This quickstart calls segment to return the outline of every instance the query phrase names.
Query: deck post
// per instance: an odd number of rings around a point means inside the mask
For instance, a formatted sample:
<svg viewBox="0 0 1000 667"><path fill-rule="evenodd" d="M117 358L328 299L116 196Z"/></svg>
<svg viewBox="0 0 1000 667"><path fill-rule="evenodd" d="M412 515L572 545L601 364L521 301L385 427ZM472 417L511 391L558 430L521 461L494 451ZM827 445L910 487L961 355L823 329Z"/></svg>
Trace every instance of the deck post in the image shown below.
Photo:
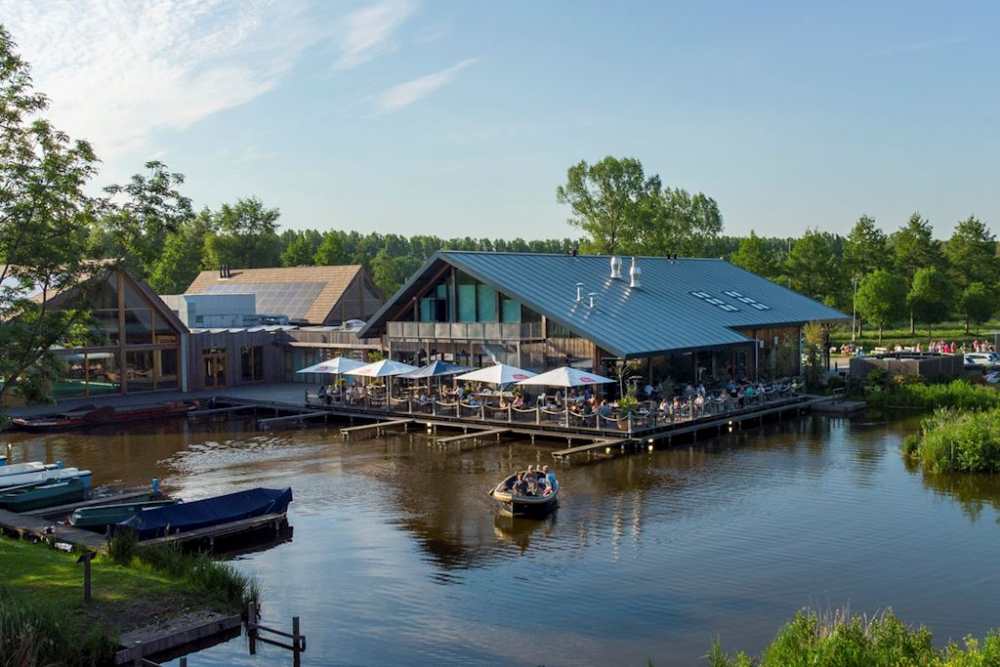
<svg viewBox="0 0 1000 667"><path fill-rule="evenodd" d="M508 411L508 423L512 422L512 405L510 404L509 403L507 413Z"/></svg>
<svg viewBox="0 0 1000 667"><path fill-rule="evenodd" d="M481 403L480 408L480 417L481 421L485 421L485 403Z"/></svg>
<svg viewBox="0 0 1000 667"><path fill-rule="evenodd" d="M536 404L536 425L540 425L541 419L541 411L540 407Z"/></svg>
<svg viewBox="0 0 1000 667"><path fill-rule="evenodd" d="M292 629L293 663L293 667L300 667L301 663L300 624L300 620L298 616L293 616L292 623Z"/></svg>
<svg viewBox="0 0 1000 667"><path fill-rule="evenodd" d="M431 398L432 408L432 416L436 416L436 399Z"/></svg>

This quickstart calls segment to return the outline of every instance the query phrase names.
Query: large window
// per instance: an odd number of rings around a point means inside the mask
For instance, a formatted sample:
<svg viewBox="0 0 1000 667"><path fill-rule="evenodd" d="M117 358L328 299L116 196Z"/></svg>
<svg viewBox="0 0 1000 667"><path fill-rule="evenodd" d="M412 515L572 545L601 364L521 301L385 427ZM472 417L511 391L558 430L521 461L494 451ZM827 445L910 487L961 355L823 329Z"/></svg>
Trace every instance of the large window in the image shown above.
<svg viewBox="0 0 1000 667"><path fill-rule="evenodd" d="M477 284L477 319L481 322L494 322L498 320L497 313L497 293L495 289L489 286L482 284Z"/></svg>
<svg viewBox="0 0 1000 667"><path fill-rule="evenodd" d="M263 346L241 346L241 380L245 382L263 381Z"/></svg>
<svg viewBox="0 0 1000 667"><path fill-rule="evenodd" d="M154 356L152 350L126 352L126 377L129 391L148 391L155 388Z"/></svg>

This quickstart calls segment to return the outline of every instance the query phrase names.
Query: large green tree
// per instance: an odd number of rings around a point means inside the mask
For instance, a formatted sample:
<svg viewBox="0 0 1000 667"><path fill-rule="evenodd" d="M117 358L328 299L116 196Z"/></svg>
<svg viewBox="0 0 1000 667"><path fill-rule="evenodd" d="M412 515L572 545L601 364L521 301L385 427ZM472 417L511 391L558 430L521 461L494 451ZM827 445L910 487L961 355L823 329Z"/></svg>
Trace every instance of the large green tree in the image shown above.
<svg viewBox="0 0 1000 667"><path fill-rule="evenodd" d="M970 333L970 326L973 322L978 325L988 321L996 309L996 296L987 286L980 282L972 282L960 294L958 300L958 308L965 320L965 332Z"/></svg>
<svg viewBox="0 0 1000 667"><path fill-rule="evenodd" d="M1000 261L997 257L997 245L996 238L982 221L972 216L957 224L951 237L943 246L943 252L949 266L949 273L958 289L962 289L975 282L995 286L1000 276Z"/></svg>
<svg viewBox="0 0 1000 667"><path fill-rule="evenodd" d="M952 302L952 287L950 281L944 272L933 266L918 269L915 274L907 298L907 303L914 318L918 321L928 325L928 332L930 336L933 325L945 320L950 313Z"/></svg>
<svg viewBox="0 0 1000 667"><path fill-rule="evenodd" d="M885 269L878 269L862 277L858 285L856 299L856 305L859 315L870 323L878 327L880 345L883 338L883 330L905 316L907 287L898 276Z"/></svg>
<svg viewBox="0 0 1000 667"><path fill-rule="evenodd" d="M914 276L921 268L942 267L943 261L939 243L934 240L931 224L918 213L914 213L903 227L891 235L889 240L896 271L905 278L908 285L912 287ZM915 333L915 315L911 309L910 324L911 334Z"/></svg>
<svg viewBox="0 0 1000 667"><path fill-rule="evenodd" d="M891 258L888 252L888 239L886 235L878 226L874 218L866 215L860 217L845 240L843 249L845 273L851 279L859 280L864 276L880 268L887 268L891 263Z"/></svg>
<svg viewBox="0 0 1000 667"><path fill-rule="evenodd" d="M702 256L713 240L721 233L723 225L722 217L715 200L701 193L691 194L682 189L669 187L662 190L651 202L653 209L642 231L640 252L649 255L679 254L686 256Z"/></svg>
<svg viewBox="0 0 1000 667"><path fill-rule="evenodd" d="M752 230L750 235L741 240L737 249L730 257L731 263L758 275L771 279L777 278L780 272L779 264L776 260L773 251L767 247L765 241L756 235Z"/></svg>
<svg viewBox="0 0 1000 667"><path fill-rule="evenodd" d="M286 267L303 266L315 264L315 256L323 238L316 230L307 230L301 231L287 230L281 235L284 242L284 248L281 254L281 264Z"/></svg>
<svg viewBox="0 0 1000 667"><path fill-rule="evenodd" d="M41 117L47 107L46 97L33 88L28 64L18 55L10 34L0 26L0 259L0 397L0 401L14 393L33 399L45 398L61 363L52 347L78 335L86 313L81 309L52 307L54 298L82 290L102 277L102 271L84 259L89 227L100 204L87 193L98 162L88 142L72 140Z"/></svg>
<svg viewBox="0 0 1000 667"><path fill-rule="evenodd" d="M203 257L203 268L214 269L224 265L234 268L254 268L279 266L281 248L277 233L279 214L278 209L267 208L258 198L241 198L234 204L224 204L214 216L214 232L206 236Z"/></svg>
<svg viewBox="0 0 1000 667"><path fill-rule="evenodd" d="M193 281L202 267L206 236L214 232L214 220L211 211L206 208L193 218L184 222L174 231L167 236L162 252L154 265L148 282L158 294L176 294L184 292Z"/></svg>
<svg viewBox="0 0 1000 667"><path fill-rule="evenodd" d="M846 290L837 238L832 234L815 230L807 230L802 237L793 244L785 263L785 274L788 285L795 290L834 306L841 306L845 301Z"/></svg>

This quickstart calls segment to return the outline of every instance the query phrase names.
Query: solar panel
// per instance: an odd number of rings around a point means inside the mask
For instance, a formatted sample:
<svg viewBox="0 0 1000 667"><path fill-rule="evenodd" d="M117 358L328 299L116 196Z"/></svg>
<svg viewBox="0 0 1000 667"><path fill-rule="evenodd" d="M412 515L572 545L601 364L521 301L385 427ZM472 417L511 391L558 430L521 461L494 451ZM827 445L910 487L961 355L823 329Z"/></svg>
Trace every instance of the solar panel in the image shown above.
<svg viewBox="0 0 1000 667"><path fill-rule="evenodd" d="M326 286L326 282L297 282L295 283L219 283L209 286L205 293L218 294L242 294L251 293L255 294L257 314L284 315L291 319L305 319L310 308Z"/></svg>

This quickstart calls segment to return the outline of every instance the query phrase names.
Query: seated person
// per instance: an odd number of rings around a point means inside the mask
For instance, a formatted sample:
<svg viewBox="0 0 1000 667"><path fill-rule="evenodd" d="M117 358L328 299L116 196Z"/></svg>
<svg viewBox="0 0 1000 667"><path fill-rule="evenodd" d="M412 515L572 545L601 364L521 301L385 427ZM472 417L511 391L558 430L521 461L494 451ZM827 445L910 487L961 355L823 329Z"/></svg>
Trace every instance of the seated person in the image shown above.
<svg viewBox="0 0 1000 667"><path fill-rule="evenodd" d="M516 409L520 409L524 407L524 400L522 395L518 393L514 398L512 406Z"/></svg>

